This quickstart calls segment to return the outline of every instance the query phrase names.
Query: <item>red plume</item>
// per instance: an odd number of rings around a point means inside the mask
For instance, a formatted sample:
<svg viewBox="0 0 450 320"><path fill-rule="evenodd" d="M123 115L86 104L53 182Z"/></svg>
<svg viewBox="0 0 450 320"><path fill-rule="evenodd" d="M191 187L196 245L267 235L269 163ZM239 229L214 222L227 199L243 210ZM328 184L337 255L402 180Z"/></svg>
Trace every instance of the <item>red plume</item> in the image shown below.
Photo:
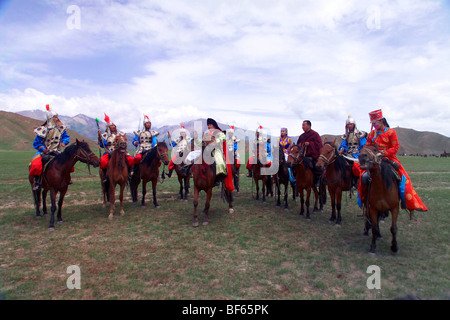
<svg viewBox="0 0 450 320"><path fill-rule="evenodd" d="M182 123L181 126L182 128L186 128L185 127Z"/></svg>
<svg viewBox="0 0 450 320"><path fill-rule="evenodd" d="M108 122L106 123L110 124L110 120L109 116L106 115L106 112L105 115L105 120L104 118L105 122Z"/></svg>
<svg viewBox="0 0 450 320"><path fill-rule="evenodd" d="M49 111L50 109L50 107L48 103L46 106L46 110Z"/></svg>

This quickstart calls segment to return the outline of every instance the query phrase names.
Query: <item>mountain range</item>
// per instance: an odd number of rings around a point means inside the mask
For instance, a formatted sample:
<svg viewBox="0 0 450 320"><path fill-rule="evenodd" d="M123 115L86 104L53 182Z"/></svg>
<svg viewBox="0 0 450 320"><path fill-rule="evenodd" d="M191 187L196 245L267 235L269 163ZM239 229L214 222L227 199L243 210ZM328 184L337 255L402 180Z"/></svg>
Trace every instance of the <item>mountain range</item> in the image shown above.
<svg viewBox="0 0 450 320"><path fill-rule="evenodd" d="M17 150L32 149L32 143L35 136L33 132L34 128L42 124L46 118L44 110L34 110L32 111L22 111L15 113L0 111L0 124L6 134L7 142L3 138L0 144L0 150L6 150L10 149ZM415 155L419 154L438 155L445 151L450 153L450 138L438 133L397 127L393 128L396 132L401 145L398 154ZM85 139L90 140L91 146L97 147L97 123L95 119L82 114L72 117L61 115L59 116L63 123L68 127L70 136L74 138ZM167 140L167 132L172 132L181 126L180 125L166 125L159 128L151 127L160 133L158 140ZM191 134L194 130L194 125L198 127L200 121L202 125L201 129L206 130L206 119L196 119L185 123L184 126ZM340 135L335 135L325 134L321 135L322 139L327 138L330 142L335 138L338 144L342 141ZM100 131L104 132L106 124L102 121L99 125ZM134 137L134 132L127 132L127 136L130 142ZM217 123L224 130L229 128L228 124ZM254 137L254 131L248 131L248 137ZM298 136L292 136L293 141L297 142ZM245 144L248 145L248 138ZM273 139L278 138L274 135Z"/></svg>

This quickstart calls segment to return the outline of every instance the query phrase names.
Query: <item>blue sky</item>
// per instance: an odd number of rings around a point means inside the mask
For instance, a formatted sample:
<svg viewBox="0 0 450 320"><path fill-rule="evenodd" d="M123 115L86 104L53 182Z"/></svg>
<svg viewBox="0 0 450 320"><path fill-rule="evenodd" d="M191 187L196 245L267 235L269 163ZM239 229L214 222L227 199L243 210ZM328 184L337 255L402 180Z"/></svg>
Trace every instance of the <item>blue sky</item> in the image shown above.
<svg viewBox="0 0 450 320"><path fill-rule="evenodd" d="M0 0L0 109L8 111L43 109L48 102L59 114L72 116L81 113L102 119L106 112L121 130L133 131L144 113L150 117L154 126L177 124L202 117L211 117L220 122L253 130L260 124L276 136L281 127L287 127L291 135L302 134L301 120L309 119L320 134L342 134L348 113L356 120L359 129L370 131L368 112L381 108L390 125L425 131L434 131L450 137L450 16L450 6L447 0L312 1L292 0L192 0L114 1Z"/></svg>

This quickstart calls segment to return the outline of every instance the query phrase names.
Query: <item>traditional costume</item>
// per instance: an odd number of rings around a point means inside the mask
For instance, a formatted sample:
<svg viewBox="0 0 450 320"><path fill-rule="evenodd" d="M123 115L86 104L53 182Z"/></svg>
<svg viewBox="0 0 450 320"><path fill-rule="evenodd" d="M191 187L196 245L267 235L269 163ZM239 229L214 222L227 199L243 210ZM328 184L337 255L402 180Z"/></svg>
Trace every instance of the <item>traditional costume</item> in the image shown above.
<svg viewBox="0 0 450 320"><path fill-rule="evenodd" d="M227 130L228 134L227 144L228 152L229 155L234 155L234 162L235 168L239 168L241 164L240 160L240 156L238 150L238 142L240 142L240 139L236 138L234 134L234 126L230 126L230 129Z"/></svg>
<svg viewBox="0 0 450 320"><path fill-rule="evenodd" d="M144 129L134 132L135 136L132 143L137 147L137 150L134 157L134 163L139 164L142 158L142 154L147 151L150 150L157 145L157 137L159 134L157 131L151 130L151 122L148 116L144 115ZM150 124L146 126L146 123Z"/></svg>
<svg viewBox="0 0 450 320"><path fill-rule="evenodd" d="M55 155L60 153L63 146L69 145L70 137L67 132L65 126L58 118L58 114L51 109L49 105L46 105L46 113L47 121L42 125L38 127L34 130L36 137L33 143L33 147L38 151L33 157L30 166L30 176L34 176L34 181L33 190L38 190L40 187L40 178L43 168L42 153Z"/></svg>
<svg viewBox="0 0 450 320"><path fill-rule="evenodd" d="M259 145L260 150L259 150L262 161L265 167L270 167L272 163L273 159L271 151L271 146L269 141L267 137L263 135L263 127L260 125L257 129L255 135L255 139L253 143L253 152L254 156L252 156L248 159L246 167L249 171L249 176L251 176L252 165L257 163L255 156L258 150L257 149Z"/></svg>
<svg viewBox="0 0 450 320"><path fill-rule="evenodd" d="M384 118L382 114L382 109L369 113L370 118L373 130L369 133L367 140L367 145L375 145L377 143L380 151L384 150L384 157L398 164L398 173L401 179L400 186L399 184L401 198L402 202L402 206L409 210L427 211L427 208L413 188L408 174L397 158L396 154L400 148L397 136L396 131L387 126L381 131L376 127L374 128L375 122ZM358 203L361 208L362 204L367 197L367 186L362 185L361 180L360 181L358 191ZM361 170L360 175L362 176L366 172Z"/></svg>
<svg viewBox="0 0 450 320"><path fill-rule="evenodd" d="M169 171L168 176L170 178L175 168L175 164L180 164L184 161L181 161L176 159L181 159L186 156L187 156L186 151L187 148L188 152L189 153L192 140L191 138L187 136L187 131L184 126L185 125L181 125L180 134L180 136L174 141L172 141L173 153L174 153L168 167Z"/></svg>

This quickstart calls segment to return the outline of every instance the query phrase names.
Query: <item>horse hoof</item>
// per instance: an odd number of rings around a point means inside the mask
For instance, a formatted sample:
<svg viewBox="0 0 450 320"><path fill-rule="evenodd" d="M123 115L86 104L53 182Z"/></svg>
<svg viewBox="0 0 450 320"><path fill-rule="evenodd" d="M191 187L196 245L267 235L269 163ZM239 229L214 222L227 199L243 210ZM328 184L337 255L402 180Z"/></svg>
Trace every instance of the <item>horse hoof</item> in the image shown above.
<svg viewBox="0 0 450 320"><path fill-rule="evenodd" d="M63 222L63 220L58 220L57 222L58 224L62 224Z"/></svg>
<svg viewBox="0 0 450 320"><path fill-rule="evenodd" d="M374 257L376 257L376 252L369 252L369 256Z"/></svg>
<svg viewBox="0 0 450 320"><path fill-rule="evenodd" d="M340 223L336 223L335 225L334 223L334 227L341 227L341 224Z"/></svg>
<svg viewBox="0 0 450 320"><path fill-rule="evenodd" d="M125 214L125 212L123 210L121 213L120 211L120 216L124 216Z"/></svg>
<svg viewBox="0 0 450 320"><path fill-rule="evenodd" d="M155 208L157 208L157 209L161 207L158 205L156 205Z"/></svg>
<svg viewBox="0 0 450 320"><path fill-rule="evenodd" d="M203 226L207 226L209 223L210 222L204 221L202 224Z"/></svg>
<svg viewBox="0 0 450 320"><path fill-rule="evenodd" d="M192 226L194 227L198 227L199 225L199 223L197 222L193 222Z"/></svg>
<svg viewBox="0 0 450 320"><path fill-rule="evenodd" d="M229 208L229 212L230 214L234 213L234 209L233 208Z"/></svg>
<svg viewBox="0 0 450 320"><path fill-rule="evenodd" d="M41 219L43 217L40 215L36 215L36 219Z"/></svg>
<svg viewBox="0 0 450 320"><path fill-rule="evenodd" d="M53 231L56 229L53 227L49 227L48 229L49 231Z"/></svg>
<svg viewBox="0 0 450 320"><path fill-rule="evenodd" d="M113 216L108 216L108 220L113 220Z"/></svg>

